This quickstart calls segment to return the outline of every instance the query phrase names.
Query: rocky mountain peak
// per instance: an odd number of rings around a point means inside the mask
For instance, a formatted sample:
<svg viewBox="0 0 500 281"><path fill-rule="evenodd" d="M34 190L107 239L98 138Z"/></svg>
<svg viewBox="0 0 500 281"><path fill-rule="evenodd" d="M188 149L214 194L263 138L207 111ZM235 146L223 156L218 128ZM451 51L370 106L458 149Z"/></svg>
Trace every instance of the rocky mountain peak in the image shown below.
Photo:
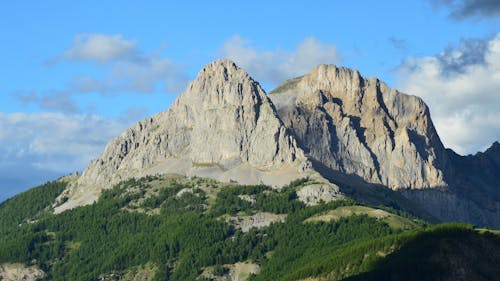
<svg viewBox="0 0 500 281"><path fill-rule="evenodd" d="M343 67L338 67L335 65L330 65L322 64L313 68L311 72L305 76L300 83L300 86L306 88L313 88L338 90L343 92L347 90L352 93L359 92L360 87L364 81L364 79L358 71Z"/></svg>
<svg viewBox="0 0 500 281"><path fill-rule="evenodd" d="M304 154L279 118L273 105L260 85L243 70L230 61L225 59L213 62L204 67L185 92L179 96L168 110L146 119L129 128L120 136L110 141L101 155L88 166L66 195L71 199L55 211L60 211L78 205L92 203L97 197L101 190L128 178L156 174L174 173L215 178L222 181L234 180L246 184L265 183L276 187L287 184L294 179L306 176L308 165Z"/></svg>
<svg viewBox="0 0 500 281"><path fill-rule="evenodd" d="M181 95L174 103L172 107L182 107L184 104L192 109L197 108L203 110L210 108L215 109L220 107L225 110L231 107L254 105L269 104L266 94L259 84L250 77L247 72L240 68L232 61L226 59L222 59L213 62L205 66L199 73L196 79L191 82L186 92ZM189 106L190 102L194 106Z"/></svg>

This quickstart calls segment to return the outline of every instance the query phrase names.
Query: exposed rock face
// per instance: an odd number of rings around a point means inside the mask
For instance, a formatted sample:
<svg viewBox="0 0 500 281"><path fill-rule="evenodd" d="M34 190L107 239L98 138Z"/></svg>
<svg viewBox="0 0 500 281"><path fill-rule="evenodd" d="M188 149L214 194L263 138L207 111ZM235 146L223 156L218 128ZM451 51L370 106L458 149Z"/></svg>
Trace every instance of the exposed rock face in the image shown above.
<svg viewBox="0 0 500 281"><path fill-rule="evenodd" d="M234 180L244 183L257 183L262 182L273 185L283 185L296 178L301 176L301 166L307 163L304 154L277 115L274 107L261 87L244 71L228 60L218 60L204 67L197 77L189 86L186 92L179 96L170 109L140 122L109 143L99 158L91 162L69 193L69 201L55 211L60 211L78 205L92 203L97 197L100 191L122 180L136 176L159 173L176 173L211 177L221 180Z"/></svg>
<svg viewBox="0 0 500 281"><path fill-rule="evenodd" d="M450 185L446 188L415 190L404 190L403 195L418 204L426 208L426 210L437 218L444 221L458 221L472 223L481 226L486 226L498 229L500 226L500 144L496 141L491 147L484 152L480 152L475 155L463 156L458 155L451 150L447 150L447 166L445 176L446 180Z"/></svg>
<svg viewBox="0 0 500 281"><path fill-rule="evenodd" d="M358 175L368 182L386 185L392 189L437 187L446 185L442 169L444 150L431 121L428 108L420 98L404 94L390 88L376 79L365 79L356 71L331 65L321 65L316 67L307 75L287 81L270 94L285 125L293 131L299 143L311 157L331 169L345 173Z"/></svg>
<svg viewBox="0 0 500 281"><path fill-rule="evenodd" d="M423 206L426 210L437 218L442 221L456 221L474 224L480 226L486 226L497 229L500 228L500 202L488 197L488 193L483 193L480 201L471 198L464 193L464 190L459 190L455 187L450 190L429 189L421 190L402 190L403 195L419 205Z"/></svg>

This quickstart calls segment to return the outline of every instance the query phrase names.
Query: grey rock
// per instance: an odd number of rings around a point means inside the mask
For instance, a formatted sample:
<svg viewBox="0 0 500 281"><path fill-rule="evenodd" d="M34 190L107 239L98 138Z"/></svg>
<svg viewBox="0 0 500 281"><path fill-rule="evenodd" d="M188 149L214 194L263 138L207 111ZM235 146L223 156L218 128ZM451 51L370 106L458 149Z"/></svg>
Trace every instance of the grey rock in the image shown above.
<svg viewBox="0 0 500 281"><path fill-rule="evenodd" d="M325 203L337 200L343 197L342 193L340 192L339 187L333 184L312 184L303 187L299 189L296 193L299 200L308 206L313 206L318 204L322 202Z"/></svg>
<svg viewBox="0 0 500 281"><path fill-rule="evenodd" d="M226 222L233 225L237 228L242 230L242 232L248 232L250 229L255 228L260 229L269 226L273 223L281 223L285 221L287 216L286 214L276 214L265 212L259 212L249 216L245 216L227 217Z"/></svg>
<svg viewBox="0 0 500 281"><path fill-rule="evenodd" d="M46 276L45 272L38 268L34 266L28 266L21 264L9 264L0 264L0 280L9 281L31 281L42 280Z"/></svg>

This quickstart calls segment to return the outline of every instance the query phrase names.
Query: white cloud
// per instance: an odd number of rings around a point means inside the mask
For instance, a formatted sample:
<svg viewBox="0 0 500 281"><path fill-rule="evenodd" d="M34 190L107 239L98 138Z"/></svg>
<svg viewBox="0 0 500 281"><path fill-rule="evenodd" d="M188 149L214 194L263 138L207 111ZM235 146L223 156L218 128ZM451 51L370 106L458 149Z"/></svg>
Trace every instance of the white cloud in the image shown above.
<svg viewBox="0 0 500 281"><path fill-rule="evenodd" d="M249 42L236 35L223 44L222 51L224 56L234 61L240 66L247 70L256 80L276 85L288 79L303 75L307 73L315 66L319 64L337 63L341 60L335 45L324 44L313 37L306 38L296 46L295 50L291 52L283 50L277 50L271 51L259 50L249 45Z"/></svg>
<svg viewBox="0 0 500 281"><path fill-rule="evenodd" d="M449 147L462 154L471 153L487 148L493 142L500 139L500 34L494 38L485 40L483 45L477 40L470 41L464 40L458 48L450 48L438 55L433 57L411 58L405 61L399 69L399 78L398 87L407 92L421 97L429 105L434 123L445 146Z"/></svg>
<svg viewBox="0 0 500 281"><path fill-rule="evenodd" d="M128 123L116 118L107 118L91 115L52 113L12 113L8 114L0 113L0 126L4 133L0 134L0 146L1 156L0 165L4 165L9 162L28 159L32 160L27 165L36 165L60 172L82 168L103 149L106 142L123 130Z"/></svg>
<svg viewBox="0 0 500 281"><path fill-rule="evenodd" d="M75 77L68 83L68 90L74 93L81 93L96 92L102 94L131 93L151 93L156 91L172 93L180 93L185 89L189 80L181 67L171 62L169 59L156 57L143 57L143 59L136 61L117 61L107 66L107 73L102 77L82 76Z"/></svg>
<svg viewBox="0 0 500 281"><path fill-rule="evenodd" d="M117 35L91 34L85 33L76 35L74 39L73 46L65 51L62 55L63 58L71 60L106 62L117 59L129 58L137 55L136 42L134 41L125 40L122 35L116 34Z"/></svg>
<svg viewBox="0 0 500 281"><path fill-rule="evenodd" d="M136 94L159 93L168 93L177 94L185 90L189 80L188 75L185 74L184 67L173 62L168 58L161 56L161 52L157 51L145 54L138 49L135 41L127 41L120 35L88 34L80 34L75 37L75 44L60 55L60 59L55 61L68 60L73 62L82 61L100 62L93 66L97 68L95 72L104 74L96 75L93 71L85 70L89 74L72 77L63 88L47 90L26 91L20 90L11 95L24 105L35 104L44 110L54 110L69 113L76 113L82 110L74 99L75 94L95 93L103 95L131 93ZM50 66L57 66L57 63Z"/></svg>
<svg viewBox="0 0 500 281"><path fill-rule="evenodd" d="M93 159L97 157L109 140L115 137L131 123L129 119L105 118L93 115L66 114L60 113L0 113L0 201L6 197L33 186L82 169Z"/></svg>
<svg viewBox="0 0 500 281"><path fill-rule="evenodd" d="M105 74L100 77L86 76L79 76L75 77L69 82L67 92L75 93L95 92L103 94L118 93L150 93L156 91L174 93L178 93L184 90L188 82L187 76L184 72L183 67L174 63L169 59L161 56L159 51L145 54L138 49L135 41L126 40L120 35L90 34L80 34L75 37L75 44L61 55L62 58L70 60L91 61L100 62L99 66L105 69Z"/></svg>

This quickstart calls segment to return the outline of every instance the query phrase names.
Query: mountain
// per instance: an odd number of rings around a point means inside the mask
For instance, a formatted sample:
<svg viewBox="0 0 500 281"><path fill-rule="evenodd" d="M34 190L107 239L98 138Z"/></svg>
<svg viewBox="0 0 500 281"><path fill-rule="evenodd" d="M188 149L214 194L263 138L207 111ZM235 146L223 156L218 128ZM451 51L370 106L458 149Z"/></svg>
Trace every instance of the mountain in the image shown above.
<svg viewBox="0 0 500 281"><path fill-rule="evenodd" d="M461 157L443 146L433 125L428 107L420 98L396 91L375 78L366 79L357 71L333 65L319 65L306 75L286 81L268 94L245 71L228 60L219 60L205 66L183 94L179 96L169 109L140 122L109 143L103 152L66 191L58 200L68 200L56 208L57 212L94 202L102 190L131 177L171 173L212 178L222 181L236 181L243 184L268 184L277 188L293 180L307 176L313 177L322 184L308 187L299 192L303 200L315 204L321 200L335 200L345 195L370 205L393 205L432 220L465 222L483 226L500 227L500 170L498 164L498 142L487 152L470 157Z"/></svg>
<svg viewBox="0 0 500 281"><path fill-rule="evenodd" d="M183 94L179 96L169 109L139 122L108 143L101 155L89 165L81 175L72 175L31 189L0 204L0 280L13 280L249 280L498 280L500 259L500 232L471 225L500 228L500 145L497 141L487 151L463 157L443 146L432 123L429 109L421 99L392 89L375 78L366 79L356 71L332 65L318 65L309 74L286 81L268 95L245 71L228 60L218 60L205 66Z"/></svg>
<svg viewBox="0 0 500 281"><path fill-rule="evenodd" d="M117 138L109 142L101 156L92 162L64 196L70 200L56 209L56 213L73 207L94 202L102 189L132 177L169 173L209 177L225 181L237 181L241 183L264 183L275 186L281 186L295 179L314 173L308 169L309 163L295 141L279 118L273 105L258 83L253 80L246 72L228 60L218 60L204 67L193 82L188 87L187 91L178 97L168 110L146 119L133 126Z"/></svg>

